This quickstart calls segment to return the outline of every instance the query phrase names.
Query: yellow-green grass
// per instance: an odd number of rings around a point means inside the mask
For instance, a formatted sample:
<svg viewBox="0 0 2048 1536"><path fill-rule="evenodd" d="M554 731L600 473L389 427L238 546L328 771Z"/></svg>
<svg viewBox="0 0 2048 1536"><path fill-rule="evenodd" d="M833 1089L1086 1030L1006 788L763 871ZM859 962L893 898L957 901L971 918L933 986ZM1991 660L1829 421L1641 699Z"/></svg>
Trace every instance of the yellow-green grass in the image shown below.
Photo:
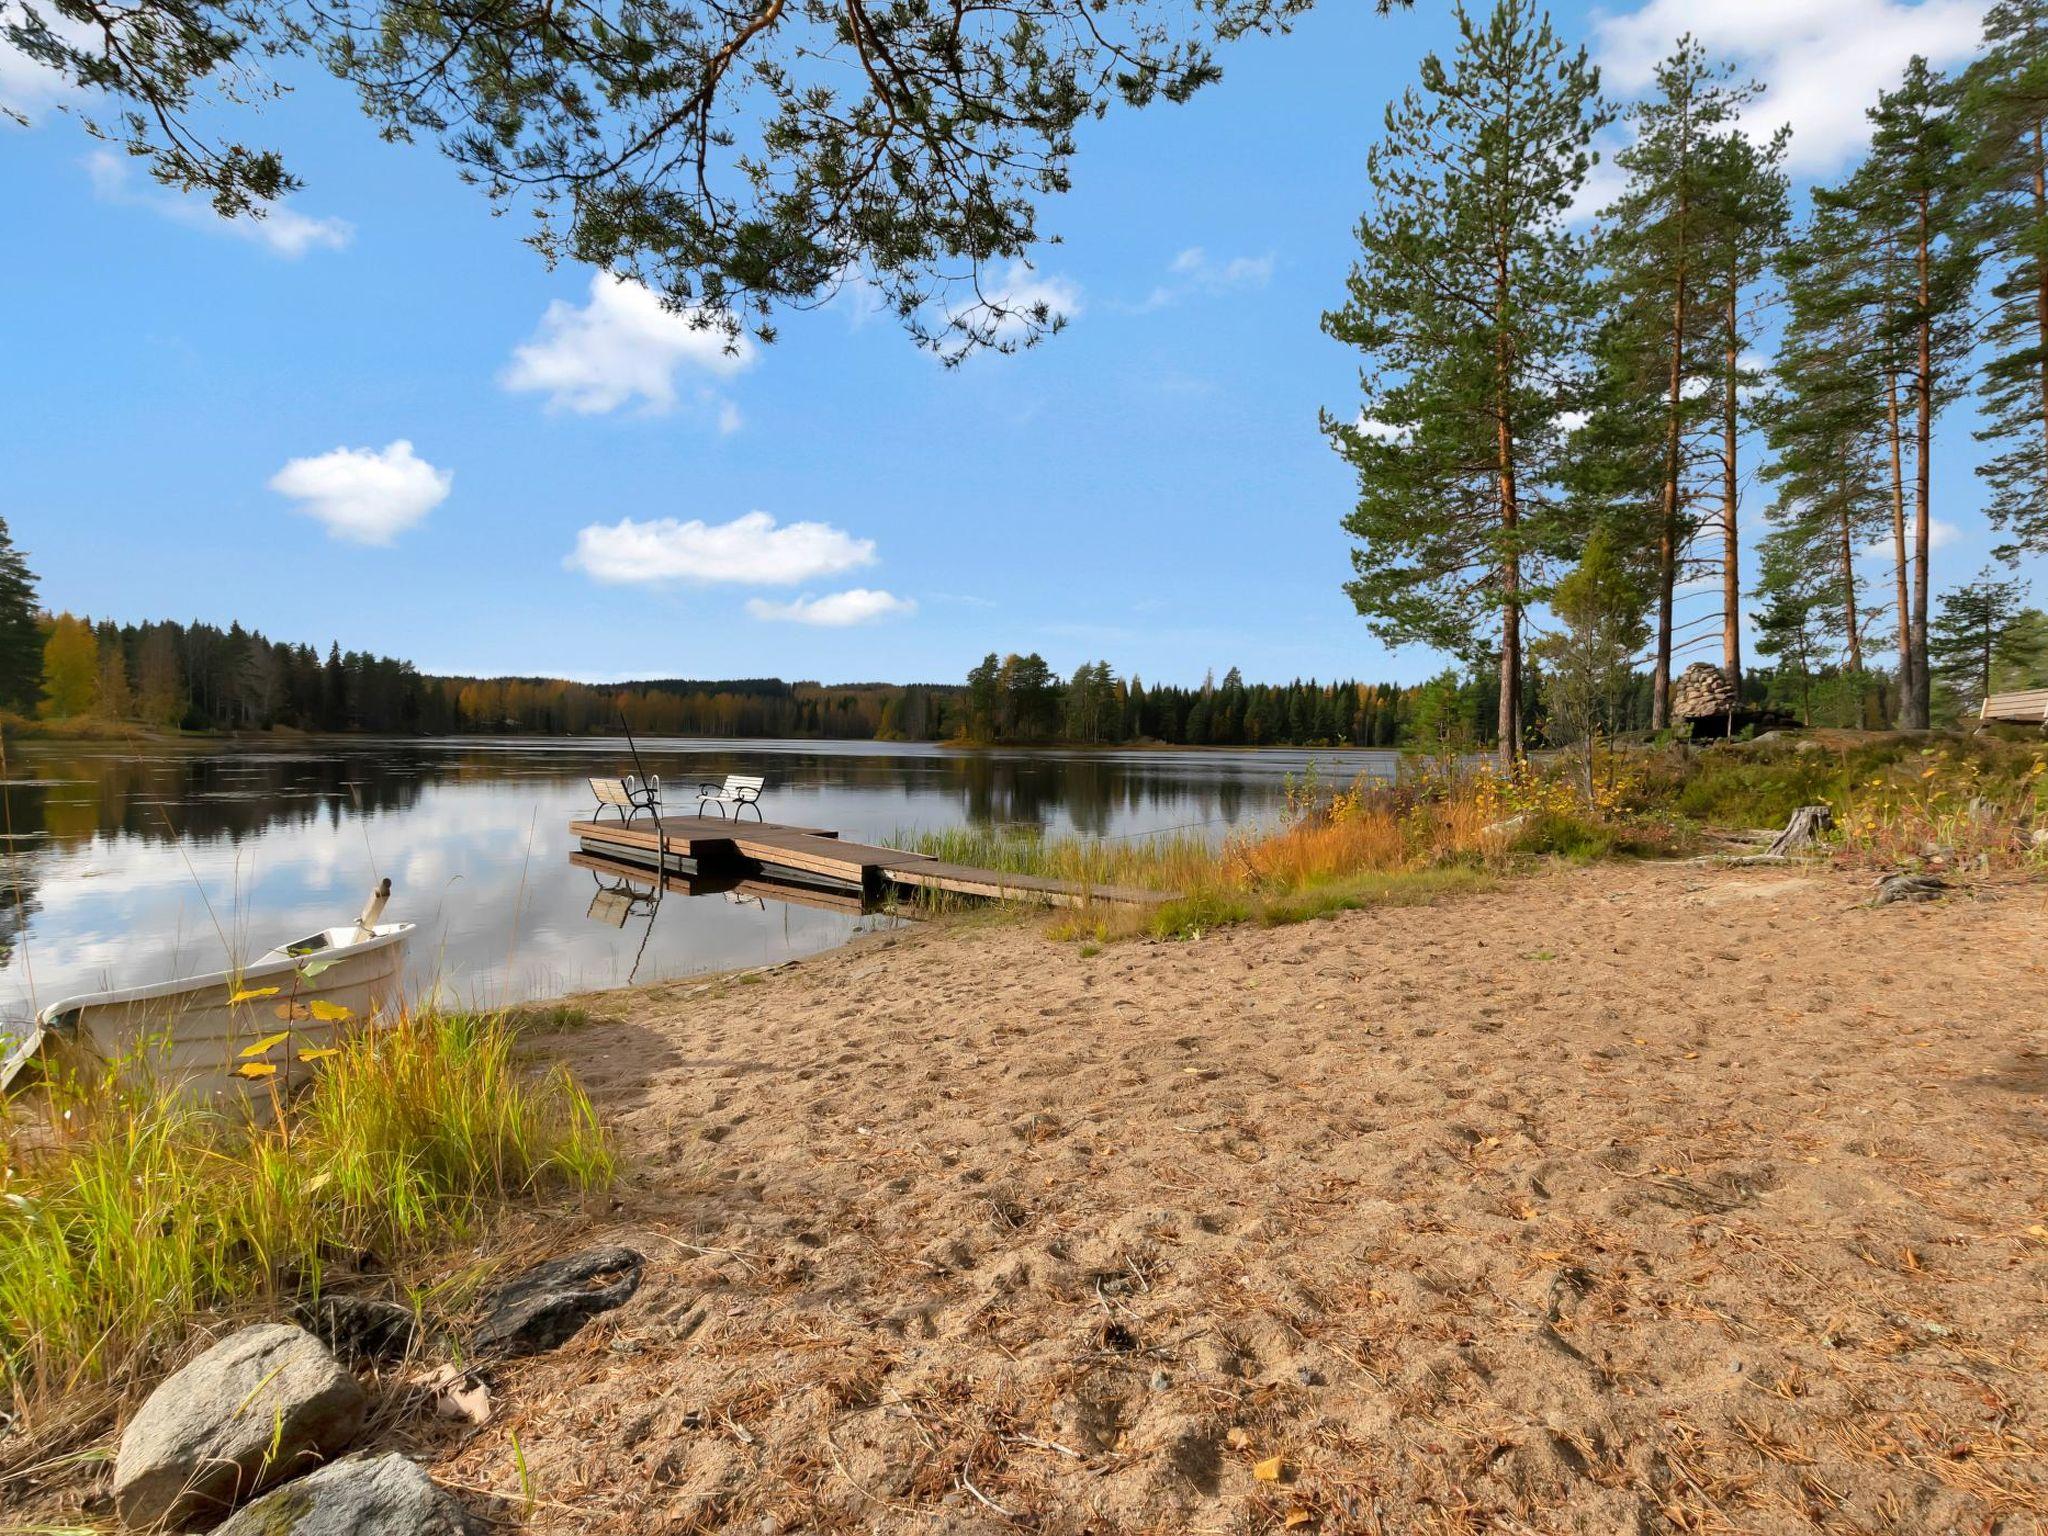
<svg viewBox="0 0 2048 1536"><path fill-rule="evenodd" d="M585 1096L561 1067L534 1072L515 1058L512 1029L498 1016L425 1013L343 1044L311 1091L273 1114L222 1115L109 1073L97 1082L33 1088L15 1105L0 1138L0 1367L15 1414L32 1423L82 1386L148 1379L176 1356L192 1319L318 1292L332 1255L372 1252L389 1264L429 1251L472 1229L502 1203L602 1185L614 1172L614 1153Z"/></svg>

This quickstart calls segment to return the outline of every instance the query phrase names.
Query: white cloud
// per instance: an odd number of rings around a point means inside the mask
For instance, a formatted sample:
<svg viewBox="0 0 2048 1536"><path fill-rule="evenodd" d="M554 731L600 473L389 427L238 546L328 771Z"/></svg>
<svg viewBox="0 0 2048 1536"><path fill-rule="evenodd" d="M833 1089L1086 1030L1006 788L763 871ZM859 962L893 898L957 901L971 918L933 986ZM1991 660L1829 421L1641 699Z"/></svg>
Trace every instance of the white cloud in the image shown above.
<svg viewBox="0 0 2048 1536"><path fill-rule="evenodd" d="M670 311L645 285L600 272L591 276L588 305L580 307L558 299L549 304L533 337L516 347L500 381L508 390L546 392L550 406L585 414L606 413L638 397L649 412L667 412L678 403L676 371L685 365L723 378L737 374L754 361L755 347L745 335L732 336L700 311Z"/></svg>
<svg viewBox="0 0 2048 1536"><path fill-rule="evenodd" d="M950 311L953 320L978 328L990 320L990 312L1003 312L991 325L993 339L1000 341L1020 340L1033 325L1035 312L1042 304L1050 319L1072 319L1084 312L1080 286L1061 276L1037 272L1025 261L1015 259L1001 277L982 285L974 301L957 303Z"/></svg>
<svg viewBox="0 0 2048 1536"><path fill-rule="evenodd" d="M338 448L326 454L290 460L268 483L270 489L302 503L296 510L322 522L333 537L366 544L388 545L396 534L417 524L450 494L453 471L440 470L416 455L411 442L400 438L381 450Z"/></svg>
<svg viewBox="0 0 2048 1536"><path fill-rule="evenodd" d="M9 110L31 120L44 108L65 105L79 99L84 93L61 73L15 47L0 36L0 115ZM62 44L87 53L105 48L105 39L97 26L71 18L47 4L37 6L42 25ZM0 2L0 25L23 20L19 8Z"/></svg>
<svg viewBox="0 0 2048 1536"><path fill-rule="evenodd" d="M1629 143L1627 134L1611 130L1602 134L1596 142L1599 158L1591 168L1565 215L1567 224L1582 225L1589 222L1618 196L1625 187L1627 178L1615 161L1615 152Z"/></svg>
<svg viewBox="0 0 2048 1536"><path fill-rule="evenodd" d="M892 617L906 617L915 613L917 604L912 600L897 597L886 591L855 588L817 598L805 597L786 603L779 603L757 598L749 600L746 606L750 615L761 620L793 622L822 627L845 627Z"/></svg>
<svg viewBox="0 0 2048 1536"><path fill-rule="evenodd" d="M565 564L605 583L628 584L674 580L762 585L792 585L874 563L874 543L821 522L805 521L781 526L766 512L754 511L719 525L665 518L641 522L628 518L614 524L583 527Z"/></svg>
<svg viewBox="0 0 2048 1536"><path fill-rule="evenodd" d="M1353 430L1359 436L1378 441L1391 443L1406 441L1412 434L1411 428L1370 417L1361 412L1353 424Z"/></svg>
<svg viewBox="0 0 2048 1536"><path fill-rule="evenodd" d="M230 234L260 244L285 259L296 259L318 249L343 250L354 240L354 225L341 218L308 216L282 201L269 204L263 216L244 215L224 220L201 198L166 190L137 188L125 158L107 150L97 150L87 157L86 168L97 196L103 201L142 208L190 227Z"/></svg>
<svg viewBox="0 0 2048 1536"><path fill-rule="evenodd" d="M1143 302L1136 307L1139 312L1156 310L1196 295L1217 295L1238 289L1263 287L1269 282L1275 267L1275 258L1270 254L1260 257L1237 257L1221 262L1214 260L1200 247L1190 247L1180 252L1169 265L1167 281L1155 287Z"/></svg>
<svg viewBox="0 0 2048 1536"><path fill-rule="evenodd" d="M1711 54L1733 61L1739 78L1756 78L1768 87L1745 122L1751 132L1765 136L1787 121L1794 127L1790 164L1797 170L1824 175L1836 169L1867 142L1866 109L1875 105L1879 88L1894 88L1907 61L1917 52L1939 69L1967 58L1976 47L1987 0L1650 0L1632 10L1599 16L1595 24L1595 47L1607 86L1631 93L1644 89L1681 34L1691 33Z"/></svg>
<svg viewBox="0 0 2048 1536"><path fill-rule="evenodd" d="M1960 526L1935 516L1930 520L1929 531L1930 551L1938 551L1953 545L1961 535ZM1862 548L1860 552L1866 558L1882 562L1887 573L1895 568L1894 546L1891 534L1885 534ZM1909 560L1913 551L1914 530L1909 512L1906 535Z"/></svg>

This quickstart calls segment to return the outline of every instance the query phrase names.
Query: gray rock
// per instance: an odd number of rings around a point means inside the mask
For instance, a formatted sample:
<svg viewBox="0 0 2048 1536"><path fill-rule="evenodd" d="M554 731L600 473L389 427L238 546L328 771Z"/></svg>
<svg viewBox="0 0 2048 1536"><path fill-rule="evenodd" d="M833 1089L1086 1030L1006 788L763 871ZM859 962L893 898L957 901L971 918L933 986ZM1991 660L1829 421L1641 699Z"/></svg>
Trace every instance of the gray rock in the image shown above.
<svg viewBox="0 0 2048 1536"><path fill-rule="evenodd" d="M275 1489L219 1526L213 1536L464 1536L474 1528L460 1505L405 1456L394 1453L373 1457L354 1457L328 1465Z"/></svg>
<svg viewBox="0 0 2048 1536"><path fill-rule="evenodd" d="M486 1315L473 1336L474 1351L512 1356L536 1353L556 1347L575 1334L591 1317L624 1304L637 1290L644 1267L644 1257L631 1249L611 1244L540 1264L494 1290L486 1299Z"/></svg>
<svg viewBox="0 0 2048 1536"><path fill-rule="evenodd" d="M123 1431L115 1461L113 1491L121 1520L133 1527L168 1525L182 1529L216 1520L240 1501L347 1449L361 1430L368 1404L362 1387L317 1339L292 1324L263 1324L244 1328L222 1340L158 1385Z"/></svg>

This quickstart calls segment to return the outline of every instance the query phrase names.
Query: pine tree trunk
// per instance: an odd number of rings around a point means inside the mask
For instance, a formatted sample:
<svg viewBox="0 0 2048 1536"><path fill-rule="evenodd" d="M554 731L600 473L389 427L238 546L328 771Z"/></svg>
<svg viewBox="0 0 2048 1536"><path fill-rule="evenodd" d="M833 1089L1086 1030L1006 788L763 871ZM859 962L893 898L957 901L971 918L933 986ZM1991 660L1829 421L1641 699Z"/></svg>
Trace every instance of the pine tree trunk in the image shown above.
<svg viewBox="0 0 2048 1536"><path fill-rule="evenodd" d="M1739 288L1738 245L1731 241L1728 296L1726 310L1726 375L1724 409L1724 564L1723 669L1739 698L1741 685L1740 599L1739 582L1738 468Z"/></svg>
<svg viewBox="0 0 2048 1536"><path fill-rule="evenodd" d="M1916 376L1916 447L1915 562L1912 597L1912 646L1914 669L1912 707L1904 719L1907 729L1927 729L1931 716L1931 684L1927 653L1927 633L1931 529L1932 321L1930 305L1927 193L1919 196L1919 235L1917 251L1918 305Z"/></svg>
<svg viewBox="0 0 2048 1536"><path fill-rule="evenodd" d="M1685 264L1680 261L1674 298L1667 410L1664 477L1658 550L1657 637L1653 675L1652 730L1662 730L1670 725L1671 670L1677 545L1684 346L1687 321L1687 292Z"/></svg>
<svg viewBox="0 0 2048 1536"><path fill-rule="evenodd" d="M1511 361L1507 322L1510 274L1507 250L1504 245L1497 248L1496 280L1497 318L1496 343L1496 413L1500 514L1505 546L1501 570L1503 622L1501 656L1498 753L1503 768L1511 768L1521 755L1520 723L1521 640L1520 631L1520 561L1515 545L1519 508L1513 453L1514 444L1511 420Z"/></svg>
<svg viewBox="0 0 2048 1536"><path fill-rule="evenodd" d="M1902 459L1902 430L1900 420L1897 373L1887 368L1887 422L1891 462L1893 539L1896 563L1895 576L1895 594L1900 670L1898 692L1900 721L1904 723L1909 718L1915 671L1913 641L1910 621L1909 578L1911 566L1905 532L1905 498Z"/></svg>
<svg viewBox="0 0 2048 1536"><path fill-rule="evenodd" d="M2044 439L2044 458L2048 458L2048 253L2037 252L2034 259L2035 274L2036 343L2040 348L2039 381ZM2048 222L2048 139L2044 139L2044 124L2037 120L2034 130L2033 198L2036 228Z"/></svg>
<svg viewBox="0 0 2048 1536"><path fill-rule="evenodd" d="M1844 589L1845 638L1850 671L1861 674L1863 665L1856 601L1853 533L1849 516L1846 510L1840 520L1839 541Z"/></svg>
<svg viewBox="0 0 2048 1536"><path fill-rule="evenodd" d="M1521 646L1520 569L1519 555L1510 547L1502 566L1503 616L1499 718L1499 756L1503 767L1511 767L1521 754L1520 721ZM1518 496L1512 457L1513 444L1510 426L1503 415L1498 431L1501 465L1502 526L1512 545L1518 520Z"/></svg>

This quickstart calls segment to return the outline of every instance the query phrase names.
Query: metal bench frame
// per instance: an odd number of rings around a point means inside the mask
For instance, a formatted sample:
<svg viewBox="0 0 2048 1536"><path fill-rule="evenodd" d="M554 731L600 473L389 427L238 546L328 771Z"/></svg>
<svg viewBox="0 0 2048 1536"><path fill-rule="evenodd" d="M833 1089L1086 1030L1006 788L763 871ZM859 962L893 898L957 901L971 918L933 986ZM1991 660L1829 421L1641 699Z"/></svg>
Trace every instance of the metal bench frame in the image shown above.
<svg viewBox="0 0 2048 1536"><path fill-rule="evenodd" d="M598 803L592 817L593 822L600 819L606 807L617 811L621 820L628 823L644 811L659 821L660 805L660 781L658 775L642 781L634 774L621 778L591 778L587 781Z"/></svg>
<svg viewBox="0 0 2048 1536"><path fill-rule="evenodd" d="M766 821L758 802L767 782L763 776L728 775L723 784L707 781L699 783L700 795L697 814L703 817L705 805L716 806L721 816L729 815L735 820L746 807L754 809L757 820Z"/></svg>

